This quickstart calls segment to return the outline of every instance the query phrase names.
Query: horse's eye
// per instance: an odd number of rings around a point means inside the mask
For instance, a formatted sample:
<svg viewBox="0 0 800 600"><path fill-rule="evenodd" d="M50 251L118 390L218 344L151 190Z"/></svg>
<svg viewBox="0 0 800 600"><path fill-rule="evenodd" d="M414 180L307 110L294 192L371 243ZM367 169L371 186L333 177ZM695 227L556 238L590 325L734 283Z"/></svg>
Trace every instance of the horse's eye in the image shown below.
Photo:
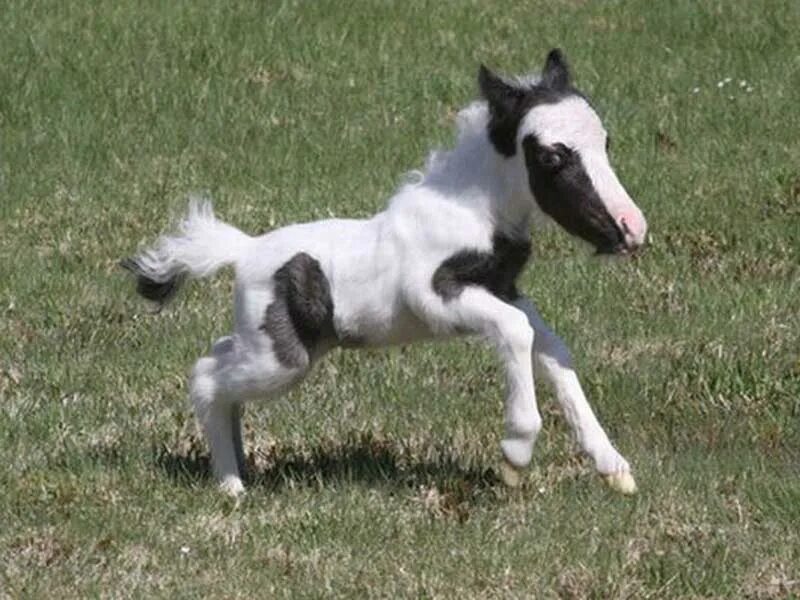
<svg viewBox="0 0 800 600"><path fill-rule="evenodd" d="M539 157L543 167L550 170L559 170L564 164L566 159L564 150L558 147L550 149L544 149Z"/></svg>

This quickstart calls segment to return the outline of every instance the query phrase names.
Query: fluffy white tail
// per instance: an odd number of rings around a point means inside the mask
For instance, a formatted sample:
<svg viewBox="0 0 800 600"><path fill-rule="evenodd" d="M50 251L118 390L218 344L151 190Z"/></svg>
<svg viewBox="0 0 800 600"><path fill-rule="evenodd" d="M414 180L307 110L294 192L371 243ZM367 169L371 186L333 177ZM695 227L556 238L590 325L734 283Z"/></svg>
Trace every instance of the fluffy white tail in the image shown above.
<svg viewBox="0 0 800 600"><path fill-rule="evenodd" d="M236 228L215 218L211 201L191 199L186 216L179 223L174 234L161 236L151 248L143 250L138 256L122 260L120 265L137 275L137 292L148 299L163 304L172 298L186 278L200 278L210 276L224 266L235 263L247 250L253 239Z"/></svg>

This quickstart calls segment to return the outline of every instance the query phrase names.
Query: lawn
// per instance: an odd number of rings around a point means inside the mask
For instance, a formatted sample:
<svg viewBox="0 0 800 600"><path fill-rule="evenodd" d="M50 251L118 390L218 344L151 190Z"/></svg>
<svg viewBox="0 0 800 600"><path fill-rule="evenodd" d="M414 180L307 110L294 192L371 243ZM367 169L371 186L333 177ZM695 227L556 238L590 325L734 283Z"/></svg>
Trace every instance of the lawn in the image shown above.
<svg viewBox="0 0 800 600"><path fill-rule="evenodd" d="M0 597L332 597L496 598L798 597L800 588L800 3L673 0L396 2L24 2L6 2L0 22L0 453ZM250 233L329 216L362 217L379 210L408 170L421 167L430 148L451 144L454 113L474 97L479 63L510 73L535 71L551 46L563 48L614 139L612 163L651 224L650 245L636 260L604 261L557 229L535 232L533 261L521 285L573 350L586 392L610 435L634 467L640 493L628 499L608 491L576 448L550 393L539 387L545 426L521 489L506 489L497 476L503 378L492 354L477 341L330 355L301 386L279 402L248 407L245 434L252 474L247 495L237 504L219 494L209 476L207 451L186 404L186 371L231 324L231 274L190 285L176 304L158 314L137 296L116 262L161 231L193 191L212 195L219 215Z"/></svg>

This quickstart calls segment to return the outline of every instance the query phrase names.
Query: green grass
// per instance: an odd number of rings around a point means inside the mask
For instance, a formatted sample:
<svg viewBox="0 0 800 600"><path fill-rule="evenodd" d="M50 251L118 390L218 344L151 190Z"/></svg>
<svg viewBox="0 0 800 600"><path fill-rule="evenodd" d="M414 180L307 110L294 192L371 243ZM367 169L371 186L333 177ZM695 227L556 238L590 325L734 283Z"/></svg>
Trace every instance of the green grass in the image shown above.
<svg viewBox="0 0 800 600"><path fill-rule="evenodd" d="M223 597L780 597L800 594L800 35L800 3L790 2L635 1L563 2L157 2L7 2L0 25L0 434L0 596ZM190 286L177 305L157 315L138 299L115 262L160 231L192 191L209 191L221 216L251 232L330 215L363 216L378 210L406 171L420 166L428 149L451 141L452 114L473 97L479 61L509 73L537 69L550 46L565 48L582 87L592 96L614 138L614 163L651 223L651 247L634 262L600 262L558 230L539 235L523 286L574 351L586 391L613 439L634 466L641 492L631 500L607 492L575 449L549 393L539 393L546 425L522 489L505 490L494 475L501 425L502 380L492 355L475 342L361 353L335 353L287 400L248 409L246 437L255 476L239 506L221 497L207 475L207 454L186 406L186 371L231 322L230 275Z"/></svg>

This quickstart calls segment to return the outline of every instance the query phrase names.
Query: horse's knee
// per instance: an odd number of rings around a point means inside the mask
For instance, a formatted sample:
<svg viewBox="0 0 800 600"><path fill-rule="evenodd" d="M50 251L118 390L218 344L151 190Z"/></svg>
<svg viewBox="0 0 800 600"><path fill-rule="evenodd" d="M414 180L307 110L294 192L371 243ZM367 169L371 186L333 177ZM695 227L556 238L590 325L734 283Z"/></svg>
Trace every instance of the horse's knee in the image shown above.
<svg viewBox="0 0 800 600"><path fill-rule="evenodd" d="M515 353L529 354L534 347L535 339L534 331L525 317L521 314L521 318L514 318L509 320L510 326L504 334L505 341Z"/></svg>

